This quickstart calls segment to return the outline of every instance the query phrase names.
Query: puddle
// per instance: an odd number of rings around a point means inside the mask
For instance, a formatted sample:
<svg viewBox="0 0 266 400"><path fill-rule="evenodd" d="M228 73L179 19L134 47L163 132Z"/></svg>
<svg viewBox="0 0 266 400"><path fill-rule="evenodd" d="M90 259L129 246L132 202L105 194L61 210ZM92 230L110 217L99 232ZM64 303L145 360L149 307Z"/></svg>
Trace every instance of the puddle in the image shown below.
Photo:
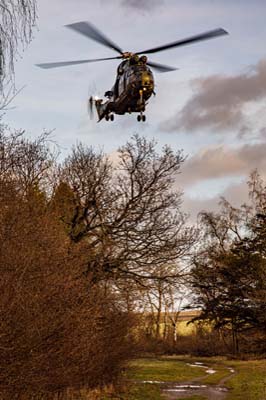
<svg viewBox="0 0 266 400"><path fill-rule="evenodd" d="M211 374L217 373L216 372L216 370L211 369L207 369L206 372L206 373Z"/></svg>
<svg viewBox="0 0 266 400"><path fill-rule="evenodd" d="M187 396L200 395L205 397L210 400L225 400L228 389L224 387L220 386L211 386L203 384L191 383L183 383L169 382L147 381L143 381L143 383L155 384L159 385L162 393L167 400L177 400L184 397L184 393Z"/></svg>
<svg viewBox="0 0 266 400"><path fill-rule="evenodd" d="M193 382L185 382L181 383L173 382L165 382L148 380L146 381L142 381L143 383L152 384L156 384L160 386L161 391L164 396L165 400L177 400L182 398L194 395L202 396L209 400L226 400L228 389L224 386L224 384L228 378L226 376L217 386L197 383L197 379ZM193 367L202 368L206 374L214 374L218 371L206 365L201 362L196 362L194 363L186 363L187 366ZM230 367L225 368L232 374L236 372L234 369Z"/></svg>
<svg viewBox="0 0 266 400"><path fill-rule="evenodd" d="M194 384L180 385L182 384L178 385L177 383L177 387L187 389L196 389L205 388L208 386L206 385L198 385Z"/></svg>
<svg viewBox="0 0 266 400"><path fill-rule="evenodd" d="M205 385L194 385L190 384L192 385L176 385L175 387L167 389L163 389L163 391L168 392L176 392L181 391L183 392L189 390L197 390L205 388L207 388L207 386Z"/></svg>
<svg viewBox="0 0 266 400"><path fill-rule="evenodd" d="M225 400L228 389L224 387L214 386L191 384L183 385L185 384L174 384L170 385L165 383L161 385L161 389L162 393L167 400L176 400L180 398L184 398L184 394L186 396L200 395L205 397L210 400Z"/></svg>
<svg viewBox="0 0 266 400"><path fill-rule="evenodd" d="M195 362L194 364L188 363L185 364L191 367L196 367L206 369L206 373L208 374L212 374L216 373L216 370L212 369L200 362Z"/></svg>
<svg viewBox="0 0 266 400"><path fill-rule="evenodd" d="M207 369L208 367L204 365L202 363L198 363L190 364L192 363L187 363L185 364L191 367L195 367Z"/></svg>

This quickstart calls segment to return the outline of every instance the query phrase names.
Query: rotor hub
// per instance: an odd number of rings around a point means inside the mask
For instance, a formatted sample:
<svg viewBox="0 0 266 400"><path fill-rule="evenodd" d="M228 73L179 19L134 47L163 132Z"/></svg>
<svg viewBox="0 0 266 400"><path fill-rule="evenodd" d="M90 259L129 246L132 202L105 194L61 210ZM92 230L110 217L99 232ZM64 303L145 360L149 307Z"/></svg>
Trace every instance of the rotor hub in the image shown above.
<svg viewBox="0 0 266 400"><path fill-rule="evenodd" d="M122 58L125 59L131 58L134 54L135 53L129 52L123 52L122 54Z"/></svg>

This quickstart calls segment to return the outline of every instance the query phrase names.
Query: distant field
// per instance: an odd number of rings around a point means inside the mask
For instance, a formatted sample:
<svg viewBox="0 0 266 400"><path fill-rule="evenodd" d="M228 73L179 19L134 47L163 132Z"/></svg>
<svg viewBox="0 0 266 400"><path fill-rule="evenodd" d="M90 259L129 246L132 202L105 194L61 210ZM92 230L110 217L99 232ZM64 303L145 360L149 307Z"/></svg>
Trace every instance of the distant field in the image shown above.
<svg viewBox="0 0 266 400"><path fill-rule="evenodd" d="M197 322L189 323L192 319L199 316L200 315L200 311L194 310L196 311L181 311L177 320L176 331L178 335L185 336L190 335L197 332L198 327L198 323ZM160 326L160 330L161 334L163 334L165 327L165 318L163 312L162 314ZM170 320L166 318L166 320L171 327L173 325L172 324ZM208 329L207 324L206 325L206 329Z"/></svg>

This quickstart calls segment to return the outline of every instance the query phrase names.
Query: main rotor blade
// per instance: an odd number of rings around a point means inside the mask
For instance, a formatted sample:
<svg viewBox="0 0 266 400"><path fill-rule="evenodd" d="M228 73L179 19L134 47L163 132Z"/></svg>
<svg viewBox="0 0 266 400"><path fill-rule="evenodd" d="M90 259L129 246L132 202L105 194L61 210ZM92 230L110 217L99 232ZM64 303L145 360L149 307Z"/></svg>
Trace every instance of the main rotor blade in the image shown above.
<svg viewBox="0 0 266 400"><path fill-rule="evenodd" d="M70 28L79 33L97 42L106 46L107 47L111 48L121 54L123 53L122 49L107 37L95 27L90 23L85 21L80 21L82 22L72 23L74 24L64 25L69 28Z"/></svg>
<svg viewBox="0 0 266 400"><path fill-rule="evenodd" d="M165 65L163 65L161 64L148 61L147 64L148 65L153 68L159 72L168 72L173 71L179 69L177 68Z"/></svg>
<svg viewBox="0 0 266 400"><path fill-rule="evenodd" d="M95 62L109 60L120 59L123 57L118 56L116 57L105 58L95 59L80 60L72 61L67 61L59 62L47 63L37 64L35 65L41 68L46 69L61 67L75 65L79 64Z"/></svg>
<svg viewBox="0 0 266 400"><path fill-rule="evenodd" d="M169 49L171 48L185 45L200 41L211 39L220 36L229 34L228 33L228 32L221 28L220 28L213 30L187 38L177 41L161 46L135 53L136 54L146 54L153 53Z"/></svg>

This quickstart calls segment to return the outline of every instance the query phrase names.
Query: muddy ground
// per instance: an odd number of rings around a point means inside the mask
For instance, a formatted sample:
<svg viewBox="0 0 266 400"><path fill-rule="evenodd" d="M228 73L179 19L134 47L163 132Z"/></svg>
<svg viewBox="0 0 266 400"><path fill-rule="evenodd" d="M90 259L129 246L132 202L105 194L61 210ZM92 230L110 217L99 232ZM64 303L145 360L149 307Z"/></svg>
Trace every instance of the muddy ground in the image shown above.
<svg viewBox="0 0 266 400"><path fill-rule="evenodd" d="M204 375L191 381L177 382L164 382L146 381L146 383L158 384L165 399L170 400L176 400L194 395L200 395L204 397L209 400L226 400L228 392L228 389L225 385L226 381L236 374L234 370L228 367L228 375L220 380L217 385L210 385L200 382L209 374L214 374L217 372L215 370L210 368L202 363L196 363L194 364L188 364L191 366L202 368L205 373Z"/></svg>

